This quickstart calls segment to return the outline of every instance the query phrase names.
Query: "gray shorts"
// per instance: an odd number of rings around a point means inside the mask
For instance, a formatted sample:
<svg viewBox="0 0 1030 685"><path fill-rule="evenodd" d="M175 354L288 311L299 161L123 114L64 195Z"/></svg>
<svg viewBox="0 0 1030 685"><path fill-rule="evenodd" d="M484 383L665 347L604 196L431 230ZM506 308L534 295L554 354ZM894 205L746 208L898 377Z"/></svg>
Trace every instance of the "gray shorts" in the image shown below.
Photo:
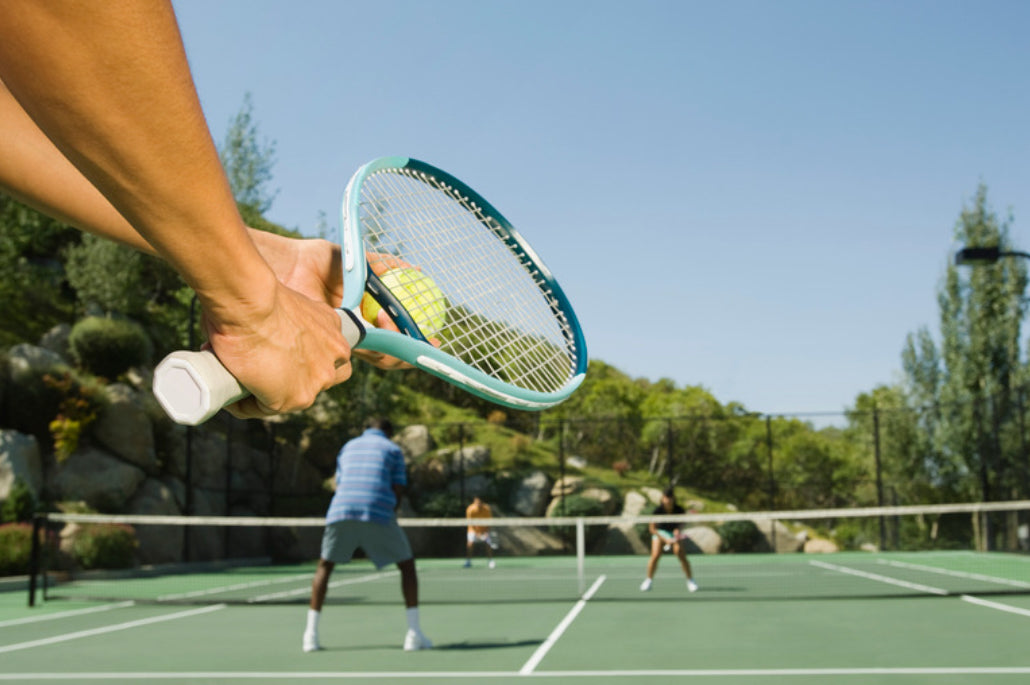
<svg viewBox="0 0 1030 685"><path fill-rule="evenodd" d="M327 525L324 532L321 551L321 559L340 564L348 563L352 558L355 550L360 547L377 568L411 559L413 556L407 536L395 521L387 523L350 520L342 520Z"/></svg>

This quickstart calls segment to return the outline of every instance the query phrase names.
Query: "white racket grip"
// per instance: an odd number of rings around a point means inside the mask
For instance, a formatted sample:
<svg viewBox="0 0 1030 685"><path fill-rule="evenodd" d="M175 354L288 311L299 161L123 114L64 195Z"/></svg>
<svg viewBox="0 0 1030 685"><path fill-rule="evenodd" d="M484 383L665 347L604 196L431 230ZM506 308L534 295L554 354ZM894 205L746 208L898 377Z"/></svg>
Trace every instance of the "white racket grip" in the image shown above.
<svg viewBox="0 0 1030 685"><path fill-rule="evenodd" d="M250 394L210 351L180 351L169 353L155 369L152 389L156 398L169 417L176 423L193 426L201 424L212 417L225 406L246 397ZM364 328L353 313L348 310L337 310L341 320L341 331L353 350L364 337Z"/></svg>

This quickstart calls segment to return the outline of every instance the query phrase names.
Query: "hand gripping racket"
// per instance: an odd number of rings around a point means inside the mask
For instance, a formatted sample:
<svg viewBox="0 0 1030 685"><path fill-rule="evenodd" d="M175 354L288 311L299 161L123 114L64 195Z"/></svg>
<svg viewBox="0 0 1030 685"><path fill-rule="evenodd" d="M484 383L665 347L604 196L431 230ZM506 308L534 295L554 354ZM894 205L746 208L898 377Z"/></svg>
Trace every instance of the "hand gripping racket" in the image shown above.
<svg viewBox="0 0 1030 685"><path fill-rule="evenodd" d="M585 341L572 307L554 277L525 240L493 206L458 179L424 162L389 156L367 163L352 176L343 199L341 234L344 294L340 314L342 331L352 348L364 348L394 356L483 398L505 406L526 410L542 410L565 400L583 380L587 364ZM153 390L162 407L178 424L197 425L248 394L210 351L170 353L155 369ZM376 328L362 316L362 301L366 292L393 320L400 332Z"/></svg>

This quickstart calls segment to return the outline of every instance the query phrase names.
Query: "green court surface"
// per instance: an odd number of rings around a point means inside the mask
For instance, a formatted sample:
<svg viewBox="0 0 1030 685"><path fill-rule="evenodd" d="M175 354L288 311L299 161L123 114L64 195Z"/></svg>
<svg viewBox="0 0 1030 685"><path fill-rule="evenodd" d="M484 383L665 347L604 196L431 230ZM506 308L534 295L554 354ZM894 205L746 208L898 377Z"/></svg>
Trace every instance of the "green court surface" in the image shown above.
<svg viewBox="0 0 1030 685"><path fill-rule="evenodd" d="M711 556L692 559L700 592L689 594L674 558L664 558L650 592L640 592L644 557L587 557L580 576L576 561L565 558L500 558L492 571L480 560L470 569L460 569L460 560L419 560L423 629L436 643L433 650L410 653L401 650L405 626L397 572L359 562L337 569L321 625L322 652L306 654L300 650L312 565L257 567L140 578L95 578L50 588L51 598L29 609L24 589L0 592L0 682L234 683L356 683L413 682L510 683L525 679L553 683L591 682L617 684L675 680L730 685L737 683L800 684L1025 683L1030 679L1030 559L1024 555L958 553Z"/></svg>

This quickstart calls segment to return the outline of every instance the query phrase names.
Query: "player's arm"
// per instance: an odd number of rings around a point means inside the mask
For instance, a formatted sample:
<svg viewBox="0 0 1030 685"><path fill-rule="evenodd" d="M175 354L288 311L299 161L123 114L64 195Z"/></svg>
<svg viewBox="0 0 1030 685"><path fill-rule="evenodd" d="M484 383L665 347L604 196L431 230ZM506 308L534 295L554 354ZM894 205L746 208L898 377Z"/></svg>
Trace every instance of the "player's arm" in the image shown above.
<svg viewBox="0 0 1030 685"><path fill-rule="evenodd" d="M0 138L0 185L14 198L48 215L79 229L116 241L152 256L159 256L157 251L59 150L28 115L0 79L0 129L5 133ZM252 241L281 282L312 299L336 306L342 300L342 283L339 247L327 241L292 239L248 228Z"/></svg>
<svg viewBox="0 0 1030 685"><path fill-rule="evenodd" d="M392 488L395 498L395 511L397 511L400 507L402 499L406 492L406 487L402 485L394 484Z"/></svg>
<svg viewBox="0 0 1030 685"><path fill-rule="evenodd" d="M0 129L5 132L0 138L0 186L19 201L79 229L119 242L144 253L158 257L157 252L57 148L29 116L0 80ZM282 284L314 300L336 307L343 300L340 247L326 240L288 238L264 231L248 229L252 241ZM360 350L362 358L384 369L411 368L392 357ZM390 327L393 323L387 318L379 326Z"/></svg>
<svg viewBox="0 0 1030 685"><path fill-rule="evenodd" d="M68 160L89 180L152 248L175 267L196 292L205 308L207 336L222 361L255 395L237 407L237 414L251 417L310 405L318 392L350 376L349 347L340 333L337 316L327 307L283 286L260 254L241 221L197 99L170 3L111 0L102 3L82 2L34 3L4 1L0 45L0 77L25 111Z"/></svg>

